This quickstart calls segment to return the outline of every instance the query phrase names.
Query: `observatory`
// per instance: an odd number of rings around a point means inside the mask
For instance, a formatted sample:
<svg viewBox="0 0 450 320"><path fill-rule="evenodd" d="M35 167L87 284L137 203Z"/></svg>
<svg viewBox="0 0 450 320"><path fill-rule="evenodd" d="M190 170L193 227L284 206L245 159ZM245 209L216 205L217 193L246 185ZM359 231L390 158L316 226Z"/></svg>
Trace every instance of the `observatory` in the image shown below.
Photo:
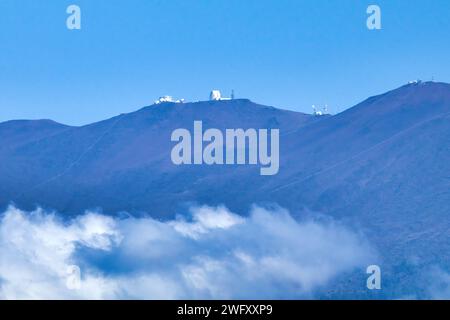
<svg viewBox="0 0 450 320"><path fill-rule="evenodd" d="M422 80L418 79L416 80L412 80L407 83L410 85L417 85L422 83Z"/></svg>
<svg viewBox="0 0 450 320"><path fill-rule="evenodd" d="M222 100L221 93L219 90L212 90L210 94L210 101L218 101Z"/></svg>
<svg viewBox="0 0 450 320"><path fill-rule="evenodd" d="M312 106L313 110L313 115L316 116L320 116L327 115L329 114L328 109L328 105L326 105L321 109L317 107L314 105Z"/></svg>
<svg viewBox="0 0 450 320"><path fill-rule="evenodd" d="M223 97L222 96L221 92L218 90L212 90L210 94L210 101L219 101L234 100L234 89L231 94L231 98L227 98Z"/></svg>
<svg viewBox="0 0 450 320"><path fill-rule="evenodd" d="M168 103L184 103L185 99L182 99L176 100L171 96L166 96L168 95L160 97L158 100L157 100L153 103L157 104Z"/></svg>

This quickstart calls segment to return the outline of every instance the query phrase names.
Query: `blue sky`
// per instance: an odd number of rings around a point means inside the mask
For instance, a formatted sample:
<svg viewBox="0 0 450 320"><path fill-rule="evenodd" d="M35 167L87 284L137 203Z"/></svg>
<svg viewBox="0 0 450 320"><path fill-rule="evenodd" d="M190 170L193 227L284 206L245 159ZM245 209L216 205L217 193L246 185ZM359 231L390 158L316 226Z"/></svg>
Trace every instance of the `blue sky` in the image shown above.
<svg viewBox="0 0 450 320"><path fill-rule="evenodd" d="M212 88L221 89L225 94L235 89L237 97L249 98L260 103L310 113L312 104L328 104L333 112L347 108L370 96L392 89L417 78L450 82L450 17L450 2L446 0L332 0L244 0L74 0L68 1L0 0L0 120L50 118L63 123L78 125L100 120L125 112L130 112L152 103L158 96L168 94L189 100L206 100ZM366 27L366 9L369 4L378 4L382 10L382 31L369 31ZM66 8L71 4L80 5L82 12L82 31L69 31L66 27Z"/></svg>

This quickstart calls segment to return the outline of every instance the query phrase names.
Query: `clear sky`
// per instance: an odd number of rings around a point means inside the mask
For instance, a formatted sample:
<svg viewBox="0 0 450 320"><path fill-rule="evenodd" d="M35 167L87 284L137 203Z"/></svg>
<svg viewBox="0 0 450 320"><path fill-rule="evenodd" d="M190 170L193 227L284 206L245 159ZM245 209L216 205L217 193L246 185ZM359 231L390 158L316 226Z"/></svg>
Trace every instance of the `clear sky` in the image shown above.
<svg viewBox="0 0 450 320"><path fill-rule="evenodd" d="M446 0L218 0L0 0L0 120L50 118L63 123L78 125L100 120L125 112L130 112L150 104L161 95L171 95L189 100L206 100L211 89L221 89L226 95L234 88L237 97L248 98L259 103L311 113L311 104L328 104L333 112L347 108L370 96L395 88L412 79L430 80L434 76L437 81L450 82L450 1ZM71 4L80 5L82 12L82 29L71 31L66 28L66 8ZM369 31L366 26L368 4L378 4L382 11L382 31Z"/></svg>

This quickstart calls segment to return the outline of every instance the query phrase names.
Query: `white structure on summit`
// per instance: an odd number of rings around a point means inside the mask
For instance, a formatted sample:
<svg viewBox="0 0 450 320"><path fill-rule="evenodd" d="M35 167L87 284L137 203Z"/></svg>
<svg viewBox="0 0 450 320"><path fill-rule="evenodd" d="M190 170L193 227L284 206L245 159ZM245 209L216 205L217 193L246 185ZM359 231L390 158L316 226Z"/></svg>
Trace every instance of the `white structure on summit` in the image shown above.
<svg viewBox="0 0 450 320"><path fill-rule="evenodd" d="M235 95L233 90L231 94L231 98L223 97L222 96L221 92L218 90L212 90L210 94L209 100L212 101L221 101L234 100ZM158 100L154 101L155 104L172 103L184 103L186 99L181 99L175 100L172 96L166 95L165 96L161 96Z"/></svg>
<svg viewBox="0 0 450 320"><path fill-rule="evenodd" d="M231 98L227 98L223 97L222 96L221 92L218 90L212 90L210 94L210 101L221 101L230 100L234 100L234 90L232 91Z"/></svg>
<svg viewBox="0 0 450 320"><path fill-rule="evenodd" d="M171 96L161 96L157 101L156 99L155 104L168 103L184 103L185 99L182 99L176 100Z"/></svg>
<svg viewBox="0 0 450 320"><path fill-rule="evenodd" d="M222 100L221 93L219 90L212 90L210 94L210 101L218 101Z"/></svg>
<svg viewBox="0 0 450 320"><path fill-rule="evenodd" d="M313 115L316 116L321 116L329 114L328 109L328 105L324 105L326 106L322 108L322 110L318 108L314 105L312 105L313 111Z"/></svg>
<svg viewBox="0 0 450 320"><path fill-rule="evenodd" d="M421 84L422 82L423 81L419 79L417 80L413 80L408 82L408 84L411 84L409 85L414 84Z"/></svg>

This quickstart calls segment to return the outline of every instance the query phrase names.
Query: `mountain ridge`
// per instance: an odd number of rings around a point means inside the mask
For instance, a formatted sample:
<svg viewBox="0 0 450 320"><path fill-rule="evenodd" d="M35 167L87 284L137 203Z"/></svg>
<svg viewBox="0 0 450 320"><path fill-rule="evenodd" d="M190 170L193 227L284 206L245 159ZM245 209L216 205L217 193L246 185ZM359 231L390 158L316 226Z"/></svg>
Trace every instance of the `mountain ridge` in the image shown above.
<svg viewBox="0 0 450 320"><path fill-rule="evenodd" d="M234 212L245 215L253 204L279 206L287 209L295 219L328 217L362 232L381 254L378 263L383 267L384 287L382 297L395 297L421 291L413 285L415 279L424 275L434 266L450 268L450 245L448 238L450 223L450 85L441 83L420 83L408 85L368 99L336 116L318 117L256 105L248 100L214 103L180 104L151 106L82 127L57 128L60 132L49 131L37 139L33 130L24 135L19 130L0 135L0 204L6 206L12 202L21 208L31 210L38 206L59 211L66 217L73 217L89 209L97 209L111 215L125 211L134 216L147 215L165 221L188 212L187 208L195 204L215 206L224 205ZM171 132L178 128L191 129L195 120L202 120L205 128L280 128L280 170L277 176L260 176L258 166L174 166L170 159L170 151L174 144L170 140ZM335 285L342 292L334 294L324 293L323 297L356 298L354 294L345 294L354 288L346 282Z"/></svg>
<svg viewBox="0 0 450 320"><path fill-rule="evenodd" d="M133 183L133 172L137 170L153 172L156 177L148 178L150 184L162 183L161 176L171 176L169 185L175 184L177 174L192 176L192 186L186 181L185 187L194 199L182 201L192 201L206 191L191 192L196 179L205 180L201 176L211 174L210 178L228 174L233 184L240 184L236 180L241 174L250 175L247 180L262 180L253 176L254 168L182 168L172 165L169 158L171 148L170 133L177 128L191 128L194 120L202 120L205 126L221 129L232 128L281 128L281 163L280 174L273 180L264 179L260 189L276 193L292 185L294 180L303 181L350 159L373 148L421 121L425 121L448 109L450 98L450 85L441 83L422 83L407 85L377 96L370 97L361 103L335 116L319 117L256 104L247 99L213 102L208 101L182 104L168 103L148 106L135 111L80 127L60 127L65 129L12 147L13 152L3 152L3 163L12 163L12 168L5 168L10 178L6 185L15 183L14 172L29 171L31 179L25 179L14 188L18 191L23 189L27 190L26 185L38 186L55 177L61 178L66 175L81 184L96 185L113 181L119 185ZM90 205L77 207L76 211L94 207L103 207L107 210L127 210L127 205L109 208L105 199L95 205L95 196ZM37 203L41 193L23 202L28 205L46 205ZM56 206L61 211L70 210L70 205ZM138 211L150 211L144 206L138 205ZM138 191L135 196L146 198ZM21 197L9 201L25 200ZM33 158L33 166L27 163ZM431 101L430 107L423 105ZM120 176L126 180L117 181ZM47 189L46 194L54 193ZM143 181L142 189L147 184Z"/></svg>

